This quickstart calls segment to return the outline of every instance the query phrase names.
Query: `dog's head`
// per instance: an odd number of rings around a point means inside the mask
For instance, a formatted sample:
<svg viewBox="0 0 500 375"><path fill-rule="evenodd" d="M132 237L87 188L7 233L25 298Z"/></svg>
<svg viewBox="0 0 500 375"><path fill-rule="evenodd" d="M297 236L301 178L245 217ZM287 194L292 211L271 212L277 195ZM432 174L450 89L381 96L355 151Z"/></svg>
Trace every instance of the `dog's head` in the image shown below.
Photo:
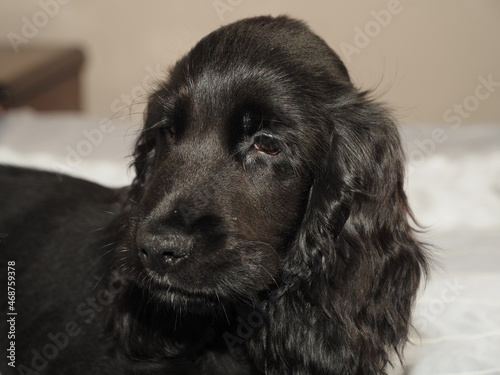
<svg viewBox="0 0 500 375"><path fill-rule="evenodd" d="M160 297L166 293L186 296L229 299L252 298L258 293L273 287L281 277L282 263L302 221L313 181L317 176L331 143L334 126L326 98L342 100L343 94L352 90L345 67L324 42L305 29L301 23L284 18L257 18L219 29L199 42L190 53L175 65L168 80L150 97L144 129L137 147L135 165L137 169L134 255L137 270L157 287Z"/></svg>
<svg viewBox="0 0 500 375"><path fill-rule="evenodd" d="M315 360L299 350L295 353L286 350L291 341L276 346L269 344L307 326L311 332L302 339L314 346L317 342L315 358L329 358L335 345L363 369L381 368L387 361L386 351L389 346L398 346L406 338L410 308L425 262L421 246L414 238L409 222L411 215L403 190L404 168L398 132L386 110L354 87L342 62L323 40L311 32L303 23L284 17L258 17L228 25L208 35L174 66L168 79L150 97L143 130L136 146L134 164L137 175L132 188L124 266L132 270L138 285L160 303L189 308L196 306L202 314L221 304L253 303L267 299L274 301L266 305L270 323L260 331L260 341L252 343L254 354L268 352L260 361L268 367L283 368L288 356L303 359L300 366L314 367Z"/></svg>

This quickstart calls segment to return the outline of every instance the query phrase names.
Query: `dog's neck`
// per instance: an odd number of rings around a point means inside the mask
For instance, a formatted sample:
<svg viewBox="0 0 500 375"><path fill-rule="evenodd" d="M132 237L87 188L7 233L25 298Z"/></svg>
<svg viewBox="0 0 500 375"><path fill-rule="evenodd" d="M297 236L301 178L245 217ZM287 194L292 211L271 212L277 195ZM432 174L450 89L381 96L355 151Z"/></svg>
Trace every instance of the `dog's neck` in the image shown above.
<svg viewBox="0 0 500 375"><path fill-rule="evenodd" d="M243 366L249 370L241 374L254 374L255 371L249 360L245 345L239 345L235 348L227 346L226 336L234 337L236 328L231 322L237 321L229 316L211 315L195 315L186 311L177 309L164 303L160 304L155 300L153 304L150 296L134 284L129 284L114 300L115 307L110 312L107 322L107 331L113 336L116 347L114 357L121 357L122 363L124 358L134 364L138 359L159 363L165 362L166 366L171 366L172 361L183 363L189 358L204 358L190 365L209 367L211 362L215 363L222 361L226 363L238 362L239 367L243 362L248 364Z"/></svg>

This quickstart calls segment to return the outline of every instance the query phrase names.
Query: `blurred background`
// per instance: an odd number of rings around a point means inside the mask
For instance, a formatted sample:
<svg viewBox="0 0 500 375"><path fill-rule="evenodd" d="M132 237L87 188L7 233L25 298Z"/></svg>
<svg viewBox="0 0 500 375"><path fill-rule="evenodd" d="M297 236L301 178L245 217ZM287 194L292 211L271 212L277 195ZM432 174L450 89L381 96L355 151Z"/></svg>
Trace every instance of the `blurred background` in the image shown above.
<svg viewBox="0 0 500 375"><path fill-rule="evenodd" d="M84 178L110 186L129 184L134 174L128 167L134 142L139 131L146 97L166 75L168 68L201 38L218 27L249 16L286 14L303 20L341 56L358 88L372 90L393 109L399 121L403 143L408 155L407 191L417 219L429 229L421 237L437 247L432 253L435 260L431 277L417 300L414 321L415 331L405 353L405 366L393 368L391 374L422 375L500 375L500 0L373 0L367 1L231 0L161 1L36 0L30 1L0 0L0 162L45 169Z"/></svg>
<svg viewBox="0 0 500 375"><path fill-rule="evenodd" d="M81 73L82 110L100 116L109 116L134 101L142 104L144 91L148 91L173 63L185 53L203 36L222 25L250 16L287 14L304 20L342 57L355 81L363 88L376 88L395 109L402 120L425 122L442 122L446 111L475 93L480 77L492 77L493 81L500 82L500 2L493 0L470 1L464 0L381 0L361 1L237 0L220 0L172 1L150 0L136 2L85 0L53 0L25 1L3 0L0 4L0 27L2 42L12 52L17 48L20 52L40 45L78 47L84 52L84 63ZM497 85L487 100L468 103L466 122L494 122L499 120L500 91Z"/></svg>

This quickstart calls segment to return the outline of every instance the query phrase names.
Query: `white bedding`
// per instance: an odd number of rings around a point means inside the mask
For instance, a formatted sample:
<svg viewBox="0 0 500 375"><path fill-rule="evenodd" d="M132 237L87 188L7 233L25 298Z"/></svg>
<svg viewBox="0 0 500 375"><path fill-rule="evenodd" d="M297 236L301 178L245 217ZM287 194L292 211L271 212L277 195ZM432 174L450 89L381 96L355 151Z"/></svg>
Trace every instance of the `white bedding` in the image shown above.
<svg viewBox="0 0 500 375"><path fill-rule="evenodd" d="M0 164L12 164L56 171L91 180L108 186L115 187L127 184L132 180L132 172L129 168L134 141L140 127L123 120L115 120L101 119L93 117L73 114L41 114L25 110L10 112L0 118Z"/></svg>
<svg viewBox="0 0 500 375"><path fill-rule="evenodd" d="M414 319L414 323L419 333L412 336L412 343L406 350L406 375L473 375L500 374L500 125L468 125L456 130L448 128L446 141L435 145L435 150L427 154L423 162L416 161L408 180L408 192L411 204L417 217L430 230L422 237L438 247L433 253L435 261L431 277L417 302ZM407 144L409 154L417 148L417 140L421 146L437 126L422 125L403 129L403 136Z"/></svg>
<svg viewBox="0 0 500 375"><path fill-rule="evenodd" d="M447 140L441 143L426 142L438 125L403 126L402 133L410 155L410 172L407 185L411 204L421 224L429 226L429 231L421 237L439 247L432 252L435 260L430 280L417 298L414 323L419 332L412 335L412 343L406 347L405 368L395 368L393 374L420 375L469 375L500 374L500 124L494 125L465 125L456 130L445 127ZM128 166L138 126L125 122L114 121L106 128L99 119L70 114L38 114L27 111L13 111L0 118L0 162L55 170L86 178L110 186L121 186L131 181L132 176ZM418 143L428 147L419 153Z"/></svg>

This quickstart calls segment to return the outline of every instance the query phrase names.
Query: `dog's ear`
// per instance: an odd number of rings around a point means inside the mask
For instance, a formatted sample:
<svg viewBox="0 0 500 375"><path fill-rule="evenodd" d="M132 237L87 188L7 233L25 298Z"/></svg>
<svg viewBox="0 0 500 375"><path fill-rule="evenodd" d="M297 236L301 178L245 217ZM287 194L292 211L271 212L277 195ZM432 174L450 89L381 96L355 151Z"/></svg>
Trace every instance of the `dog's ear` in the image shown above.
<svg viewBox="0 0 500 375"><path fill-rule="evenodd" d="M261 331L264 359L268 373L361 374L383 374L393 349L399 355L407 338L410 321L411 308L422 276L426 271L425 247L414 237L413 219L404 190L404 159L398 132L392 118L382 106L368 98L367 94L355 92L340 104L332 106L332 131L328 152L311 188L307 209L296 239L285 261L283 278L284 290L278 290L266 307L269 322ZM290 370L280 372L278 368Z"/></svg>

